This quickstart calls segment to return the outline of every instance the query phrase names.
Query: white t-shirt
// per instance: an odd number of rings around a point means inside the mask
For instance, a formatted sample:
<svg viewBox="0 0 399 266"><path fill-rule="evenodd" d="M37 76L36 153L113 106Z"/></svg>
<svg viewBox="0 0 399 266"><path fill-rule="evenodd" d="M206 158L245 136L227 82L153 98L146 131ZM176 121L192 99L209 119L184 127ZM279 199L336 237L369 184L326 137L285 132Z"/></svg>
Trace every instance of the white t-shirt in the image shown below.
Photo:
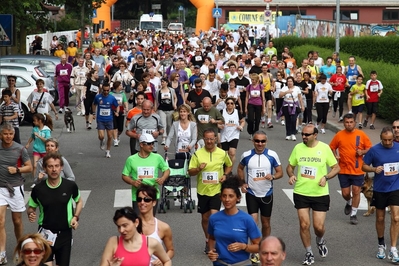
<svg viewBox="0 0 399 266"><path fill-rule="evenodd" d="M295 86L294 87L292 93L287 93L289 94L284 95L284 101L289 102L295 102L299 100L297 96L301 94L301 91L299 87ZM288 86L284 86L281 90L281 92L284 92L289 91L289 90Z"/></svg>
<svg viewBox="0 0 399 266"><path fill-rule="evenodd" d="M328 103L329 101L328 95L332 90L332 86L328 83L327 82L323 84L320 82L316 84L315 89L315 93L317 93L316 102L319 103Z"/></svg>

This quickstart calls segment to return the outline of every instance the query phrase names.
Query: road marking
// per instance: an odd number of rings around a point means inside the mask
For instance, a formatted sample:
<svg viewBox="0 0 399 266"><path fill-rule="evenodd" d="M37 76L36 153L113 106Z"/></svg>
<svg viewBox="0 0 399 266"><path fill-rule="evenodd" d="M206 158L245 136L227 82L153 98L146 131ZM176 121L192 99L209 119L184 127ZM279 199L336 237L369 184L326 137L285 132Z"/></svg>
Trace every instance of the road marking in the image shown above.
<svg viewBox="0 0 399 266"><path fill-rule="evenodd" d="M83 201L83 208L84 208L87 201L90 195L91 191L92 190L80 190L80 194L81 198ZM30 198L31 192L32 191L24 191L24 199L25 205L27 205ZM76 205L74 201L73 204L73 205L75 209Z"/></svg>
<svg viewBox="0 0 399 266"><path fill-rule="evenodd" d="M294 204L293 195L293 189L282 189L283 191L293 204Z"/></svg>

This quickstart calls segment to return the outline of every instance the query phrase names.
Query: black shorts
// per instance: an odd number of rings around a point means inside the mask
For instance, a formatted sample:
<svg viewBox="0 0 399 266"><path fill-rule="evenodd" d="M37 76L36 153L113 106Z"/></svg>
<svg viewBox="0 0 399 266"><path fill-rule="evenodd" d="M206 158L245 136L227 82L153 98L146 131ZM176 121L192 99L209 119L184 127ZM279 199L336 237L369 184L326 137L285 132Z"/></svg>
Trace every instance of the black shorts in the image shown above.
<svg viewBox="0 0 399 266"><path fill-rule="evenodd" d="M399 190L394 190L396 191L386 192L379 192L373 191L373 197L370 205L376 207L376 209L384 209L388 206L399 206Z"/></svg>
<svg viewBox="0 0 399 266"><path fill-rule="evenodd" d="M366 102L367 114L368 115L376 114L378 111L378 102Z"/></svg>
<svg viewBox="0 0 399 266"><path fill-rule="evenodd" d="M51 247L52 253L49 257L46 262L54 261L53 260L54 255L55 257L56 265L63 266L69 266L70 264L70 260L72 245L72 229L68 230L62 231L53 231L53 233L57 233L57 237L54 246Z"/></svg>
<svg viewBox="0 0 399 266"><path fill-rule="evenodd" d="M273 194L269 196L262 197L257 197L249 193L246 193L246 201L248 214L258 213L259 209L260 210L261 216L267 217L271 217L272 210L273 204Z"/></svg>
<svg viewBox="0 0 399 266"><path fill-rule="evenodd" d="M222 147L223 150L227 151L230 149L228 148L233 148L237 149L239 140L238 139L234 139L229 142L223 142L221 143Z"/></svg>
<svg viewBox="0 0 399 266"><path fill-rule="evenodd" d="M272 96L271 90L268 91L264 93L265 97L265 100L266 102L273 99Z"/></svg>
<svg viewBox="0 0 399 266"><path fill-rule="evenodd" d="M295 208L298 209L306 208L310 208L314 211L327 212L329 209L330 199L329 195L314 197L305 196L294 193L294 200Z"/></svg>
<svg viewBox="0 0 399 266"><path fill-rule="evenodd" d="M197 211L202 214L206 213L212 209L215 210L219 211L221 207L221 203L220 194L215 194L217 195L211 196L201 195L197 193L198 202L197 207Z"/></svg>
<svg viewBox="0 0 399 266"><path fill-rule="evenodd" d="M362 113L364 108L365 104L362 104L358 106L352 106L352 110L353 114L355 114Z"/></svg>
<svg viewBox="0 0 399 266"><path fill-rule="evenodd" d="M364 175L356 175L342 174L338 174L338 177L341 189L342 188L346 188L352 186L356 186L360 187L363 185L364 179Z"/></svg>

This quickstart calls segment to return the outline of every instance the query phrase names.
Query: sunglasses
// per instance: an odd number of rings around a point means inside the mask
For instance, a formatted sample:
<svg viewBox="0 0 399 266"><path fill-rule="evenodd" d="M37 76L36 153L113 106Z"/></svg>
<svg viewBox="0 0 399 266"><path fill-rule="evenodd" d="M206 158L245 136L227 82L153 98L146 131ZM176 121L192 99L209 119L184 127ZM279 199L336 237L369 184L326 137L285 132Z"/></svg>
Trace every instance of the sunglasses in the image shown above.
<svg viewBox="0 0 399 266"><path fill-rule="evenodd" d="M314 133L301 133L302 136L308 137L312 135L314 135Z"/></svg>
<svg viewBox="0 0 399 266"><path fill-rule="evenodd" d="M22 252L25 255L29 255L33 252L36 255L38 255L42 253L44 251L41 249L23 249Z"/></svg>
<svg viewBox="0 0 399 266"><path fill-rule="evenodd" d="M154 145L154 142L146 143L148 142L143 142L143 144L149 146Z"/></svg>
<svg viewBox="0 0 399 266"><path fill-rule="evenodd" d="M202 86L195 86L195 88L202 88Z"/></svg>
<svg viewBox="0 0 399 266"><path fill-rule="evenodd" d="M254 142L257 143L266 143L266 140L264 140L254 139Z"/></svg>
<svg viewBox="0 0 399 266"><path fill-rule="evenodd" d="M234 102L228 102L225 104L230 105L234 105Z"/></svg>
<svg viewBox="0 0 399 266"><path fill-rule="evenodd" d="M143 201L147 203L151 202L152 201L154 200L151 198L146 197L142 198L143 197L137 197L136 200L137 198L137 202L142 202Z"/></svg>
<svg viewBox="0 0 399 266"><path fill-rule="evenodd" d="M392 126L393 129L399 129L399 126Z"/></svg>

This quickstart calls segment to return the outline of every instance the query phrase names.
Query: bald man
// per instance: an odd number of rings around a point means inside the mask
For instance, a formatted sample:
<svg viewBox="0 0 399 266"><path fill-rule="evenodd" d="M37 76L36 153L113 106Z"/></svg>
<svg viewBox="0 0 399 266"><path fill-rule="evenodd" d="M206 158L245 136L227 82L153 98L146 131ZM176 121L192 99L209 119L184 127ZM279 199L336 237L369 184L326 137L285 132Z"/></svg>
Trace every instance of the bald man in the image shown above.
<svg viewBox="0 0 399 266"><path fill-rule="evenodd" d="M195 113L195 117L197 122L198 134L198 138L197 136L199 146L202 147L204 146L203 138L203 134L206 129L212 129L217 135L218 131L218 124L224 124L224 119L222 115L219 110L216 109L212 104L211 98L207 97L205 97L202 101L202 107L198 108L196 112Z"/></svg>
<svg viewBox="0 0 399 266"><path fill-rule="evenodd" d="M286 254L285 248L286 248L284 241L280 238L273 236L269 236L264 238L263 238L259 244L259 248L260 260L261 261L260 266L278 266L282 265L283 261L285 260Z"/></svg>

